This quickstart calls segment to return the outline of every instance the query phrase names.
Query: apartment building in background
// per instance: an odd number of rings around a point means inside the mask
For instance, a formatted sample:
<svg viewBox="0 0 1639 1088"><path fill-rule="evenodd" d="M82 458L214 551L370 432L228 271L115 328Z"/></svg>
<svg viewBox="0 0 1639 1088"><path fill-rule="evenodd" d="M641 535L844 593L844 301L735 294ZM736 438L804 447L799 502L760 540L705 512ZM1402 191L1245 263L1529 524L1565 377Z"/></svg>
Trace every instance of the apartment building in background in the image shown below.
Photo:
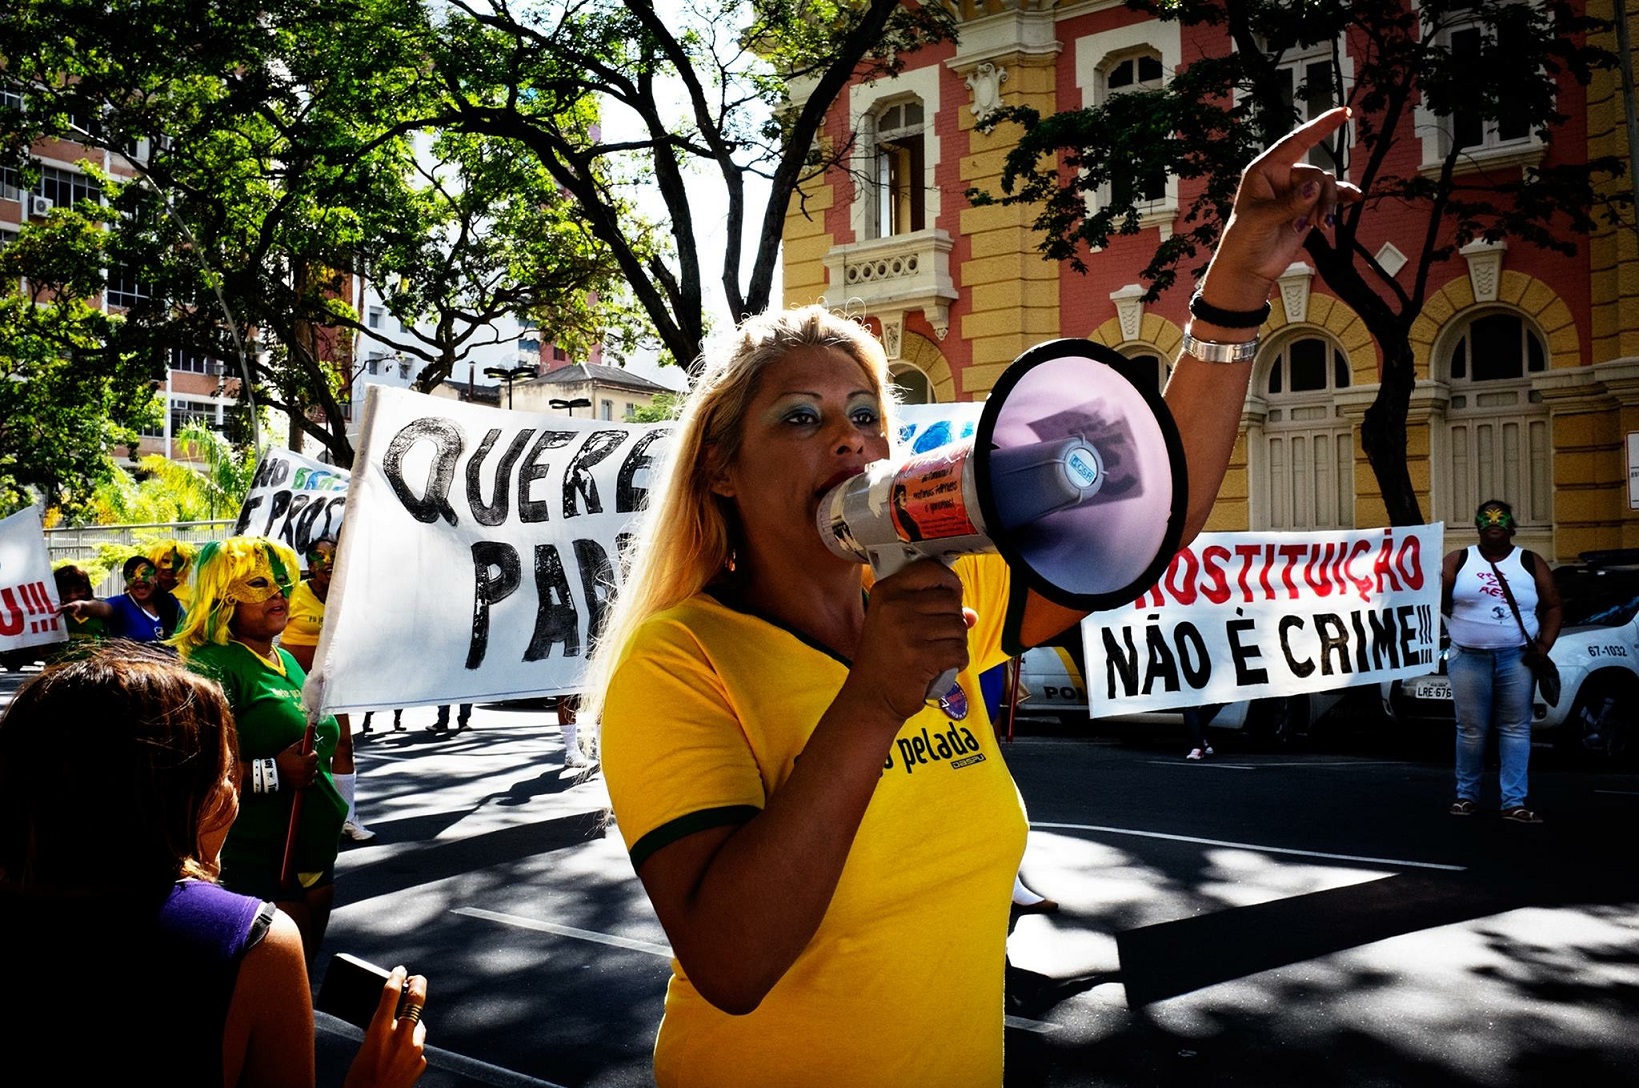
<svg viewBox="0 0 1639 1088"><path fill-rule="evenodd" d="M113 178L134 179L148 156L147 140L140 141L124 155L62 139L38 142L31 150L40 163L40 180L31 188L24 188L18 171L0 167L0 247L10 243L25 224L42 222L56 207L67 207L84 200L102 200L101 185L82 165L89 162ZM166 405L159 421L142 432L138 446L122 452L133 458L152 452L180 456L173 437L194 422L219 431L224 429L237 392L236 363L227 363L187 349L171 352L162 391ZM98 303L108 312L117 313L148 297L148 286L116 269L109 269L108 288ZM0 96L5 105L21 109L21 96L5 91ZM93 121L70 118L71 122L84 127Z"/></svg>

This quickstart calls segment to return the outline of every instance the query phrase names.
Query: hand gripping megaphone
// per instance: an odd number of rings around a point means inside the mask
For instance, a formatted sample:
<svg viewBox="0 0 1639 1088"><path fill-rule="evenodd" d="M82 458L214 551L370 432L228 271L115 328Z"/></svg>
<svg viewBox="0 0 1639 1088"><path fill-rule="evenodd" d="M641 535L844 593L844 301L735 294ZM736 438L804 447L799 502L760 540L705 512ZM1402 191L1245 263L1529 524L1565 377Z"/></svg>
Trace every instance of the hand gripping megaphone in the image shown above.
<svg viewBox="0 0 1639 1088"><path fill-rule="evenodd" d="M1013 590L1004 627L1004 644L1016 649L1026 587L1067 608L1088 612L1130 602L1158 578L1179 546L1187 497L1185 463L1175 423L1155 387L1140 376L1139 366L1102 344L1064 338L1039 345L1019 356L1001 376L984 406L973 438L902 459L879 461L825 494L817 511L817 529L834 555L870 564L878 577L890 575L915 558L931 557L947 562L962 554L999 551L1013 571ZM945 694L954 679L954 670L930 685L930 700Z"/></svg>

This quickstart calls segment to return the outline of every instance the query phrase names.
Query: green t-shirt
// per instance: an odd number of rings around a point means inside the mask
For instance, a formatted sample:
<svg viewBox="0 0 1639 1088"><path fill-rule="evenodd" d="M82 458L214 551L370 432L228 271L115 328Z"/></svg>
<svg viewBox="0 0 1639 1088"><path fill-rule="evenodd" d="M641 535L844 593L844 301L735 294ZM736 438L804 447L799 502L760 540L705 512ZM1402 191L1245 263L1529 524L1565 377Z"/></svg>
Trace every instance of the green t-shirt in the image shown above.
<svg viewBox="0 0 1639 1088"><path fill-rule="evenodd" d="M92 616L80 617L64 614L65 628L71 640L98 639L107 637L107 623L100 618Z"/></svg>
<svg viewBox="0 0 1639 1088"><path fill-rule="evenodd" d="M231 642L225 646L209 644L192 651L187 658L190 669L220 682L236 718L240 760L271 758L302 739L307 724L300 697L306 673L286 651L275 649L286 671L282 676L241 643ZM240 810L222 850L222 883L231 890L271 897L277 884L295 791L282 783L277 792L257 794L247 790L241 793ZM296 844L295 867L297 874L318 874L330 869L336 856L347 808L331 776L331 762L340 737L339 725L332 715L317 723L316 742L320 770L318 778L306 792Z"/></svg>

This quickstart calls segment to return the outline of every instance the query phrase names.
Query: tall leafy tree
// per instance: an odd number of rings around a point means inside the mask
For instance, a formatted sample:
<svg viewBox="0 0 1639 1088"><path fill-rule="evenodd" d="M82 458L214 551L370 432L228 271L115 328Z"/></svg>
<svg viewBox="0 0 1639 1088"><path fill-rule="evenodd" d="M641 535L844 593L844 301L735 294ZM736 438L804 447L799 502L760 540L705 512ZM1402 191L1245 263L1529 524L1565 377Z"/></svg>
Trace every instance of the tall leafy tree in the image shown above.
<svg viewBox="0 0 1639 1088"><path fill-rule="evenodd" d="M433 110L428 75L434 31L423 6L411 0L279 0L201 5L188 0L119 0L107 5L65 0L26 0L0 16L1 82L23 96L24 109L0 116L0 154L26 165L34 139L70 136L136 167L141 178L127 185L104 179L114 215L106 265L146 292L114 329L119 349L161 367L167 348L186 344L244 364L252 379L235 387L290 417L293 435L315 438L342 466L352 463L341 402L351 383L349 342L362 325L344 301L359 273L390 280L395 309L410 320L430 320L437 331L402 347L425 362L418 379L424 389L440 382L496 315L511 308L569 322L575 335L591 336L592 309L620 298L607 261L586 231L574 229L557 188L503 166L514 157L469 145L449 147L456 163L433 166L416 138ZM257 341L243 352L232 329Z"/></svg>
<svg viewBox="0 0 1639 1088"><path fill-rule="evenodd" d="M37 501L70 509L82 508L97 482L109 479L115 469L110 453L115 444L135 440L131 428L146 422L152 401L152 370L144 361L110 346L119 323L91 303L103 285L104 233L83 216L63 208L0 251L0 432L0 517Z"/></svg>
<svg viewBox="0 0 1639 1088"><path fill-rule="evenodd" d="M444 381L472 348L498 342L497 321L508 315L525 315L550 333L553 341L580 356L622 331L632 338L626 294L612 255L588 232L574 202L558 189L533 155L518 144L448 130L419 143L414 168L392 196L399 203L398 214L387 218L362 270L381 291L399 330L367 329L400 354L420 359L416 386L427 391ZM332 302L332 319L337 326L357 333L367 331L358 314L337 299Z"/></svg>
<svg viewBox="0 0 1639 1088"><path fill-rule="evenodd" d="M503 0L451 0L430 57L439 99L434 124L516 143L536 157L558 187L576 202L586 227L611 253L671 359L694 367L708 329L705 279L716 275L730 318L758 312L770 304L786 210L801 181L845 160L848 148L824 148L817 139L826 113L851 79L891 74L914 48L952 36L953 22L944 5L893 0L588 0L515 6ZM707 251L701 207L721 208L722 254ZM659 197L657 210L644 202L644 193ZM700 196L709 188L716 198L708 204Z"/></svg>
<svg viewBox="0 0 1639 1088"><path fill-rule="evenodd" d="M970 193L976 203L1037 204L1042 254L1085 271L1084 252L1139 229L1136 187L1120 182L1164 171L1197 184L1197 194L1172 237L1161 243L1143 272L1152 299L1173 284L1180 269L1201 272L1229 213L1236 179L1245 163L1292 126L1304 102L1347 103L1355 110L1351 140L1330 148L1329 154L1368 195L1364 203L1340 209L1334 233L1311 232L1304 246L1319 276L1366 324L1382 352L1381 386L1362 423L1362 442L1393 524L1416 524L1424 520L1407 466L1406 422L1415 375L1410 333L1426 302L1432 270L1474 239L1514 238L1555 252L1574 253L1575 239L1594 226L1596 178L1622 172L1619 160L1580 161L1580 148L1556 149L1561 93L1614 59L1586 44L1585 33L1597 24L1566 3L1497 0L1314 0L1297 5L1269 0L1130 0L1129 6L1184 25L1222 27L1233 50L1193 60L1160 89L1116 95L1097 107L1043 117L1031 109L1010 108L992 120L1017 122L1023 130L996 193ZM1402 270L1386 269L1362 240L1362 224L1385 208L1421 218L1421 227L1401 234L1422 240ZM1475 155L1471 136L1499 126L1534 136L1543 145L1540 162L1490 165ZM1438 162L1420 170L1422 128L1413 121L1418 110L1431 114L1450 137ZM1330 61L1307 65L1295 80L1283 59L1315 46L1330 46ZM1344 79L1345 47L1353 80Z"/></svg>

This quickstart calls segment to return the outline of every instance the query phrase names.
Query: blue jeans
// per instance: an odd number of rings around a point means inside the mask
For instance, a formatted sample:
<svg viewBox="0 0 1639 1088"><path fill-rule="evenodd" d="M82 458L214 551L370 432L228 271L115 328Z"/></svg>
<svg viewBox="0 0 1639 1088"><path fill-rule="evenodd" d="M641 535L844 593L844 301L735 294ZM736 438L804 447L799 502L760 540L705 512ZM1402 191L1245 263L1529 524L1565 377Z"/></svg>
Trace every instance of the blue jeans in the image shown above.
<svg viewBox="0 0 1639 1088"><path fill-rule="evenodd" d="M1487 735L1494 727L1498 736L1501 806L1504 811L1524 805L1528 790L1528 765L1530 757L1533 674L1523 662L1521 646L1487 650L1451 646L1448 655L1448 672L1452 686L1457 724L1456 743L1456 791L1458 798L1478 802Z"/></svg>

